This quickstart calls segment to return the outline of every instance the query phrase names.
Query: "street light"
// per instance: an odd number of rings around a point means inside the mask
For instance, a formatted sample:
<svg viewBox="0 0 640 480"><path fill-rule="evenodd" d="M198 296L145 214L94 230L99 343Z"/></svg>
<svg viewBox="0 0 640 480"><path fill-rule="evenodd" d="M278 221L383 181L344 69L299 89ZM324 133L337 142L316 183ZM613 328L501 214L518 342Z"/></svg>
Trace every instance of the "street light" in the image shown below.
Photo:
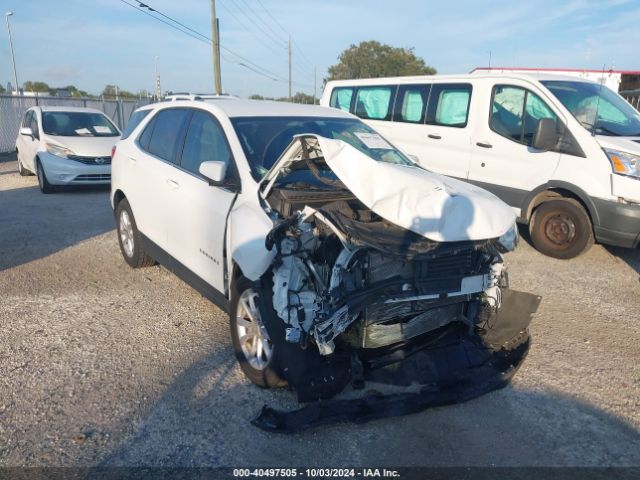
<svg viewBox="0 0 640 480"><path fill-rule="evenodd" d="M7 26L9 40L12 60L14 77L16 92L19 95L20 92L17 78L15 58L14 53L12 41L11 31L9 21L9 17L13 15L13 12L10 11L5 13L6 22Z"/></svg>
<svg viewBox="0 0 640 480"><path fill-rule="evenodd" d="M154 87L156 99L159 100L161 96L160 80L158 72L158 62L159 56L155 55L155 77L154 79L155 83Z"/></svg>

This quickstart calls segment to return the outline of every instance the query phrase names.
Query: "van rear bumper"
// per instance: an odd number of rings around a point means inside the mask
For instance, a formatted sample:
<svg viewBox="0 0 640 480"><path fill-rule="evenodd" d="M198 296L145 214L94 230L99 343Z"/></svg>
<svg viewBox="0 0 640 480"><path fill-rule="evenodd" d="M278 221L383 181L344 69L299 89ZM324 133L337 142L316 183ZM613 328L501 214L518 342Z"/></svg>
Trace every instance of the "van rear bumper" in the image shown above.
<svg viewBox="0 0 640 480"><path fill-rule="evenodd" d="M626 204L613 201L600 199L591 197L601 223L594 226L595 237L598 242L609 245L632 248L638 247L640 243L640 205L636 204Z"/></svg>

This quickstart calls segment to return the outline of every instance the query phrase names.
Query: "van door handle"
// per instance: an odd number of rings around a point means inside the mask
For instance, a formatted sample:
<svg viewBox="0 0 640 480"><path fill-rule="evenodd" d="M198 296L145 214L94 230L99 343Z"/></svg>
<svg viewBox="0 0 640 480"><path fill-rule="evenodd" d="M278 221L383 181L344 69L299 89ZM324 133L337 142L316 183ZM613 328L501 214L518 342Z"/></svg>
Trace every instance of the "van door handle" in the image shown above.
<svg viewBox="0 0 640 480"><path fill-rule="evenodd" d="M128 159L131 164L134 164L138 161L134 158L130 157L128 157Z"/></svg>
<svg viewBox="0 0 640 480"><path fill-rule="evenodd" d="M179 183L174 180L168 179L167 178L166 182L168 186L174 190L176 190L180 188L180 187Z"/></svg>
<svg viewBox="0 0 640 480"><path fill-rule="evenodd" d="M428 134L428 136L429 138L438 140L442 138L441 135L433 134Z"/></svg>
<svg viewBox="0 0 640 480"><path fill-rule="evenodd" d="M483 148L492 148L492 144L484 142L476 142L476 145Z"/></svg>

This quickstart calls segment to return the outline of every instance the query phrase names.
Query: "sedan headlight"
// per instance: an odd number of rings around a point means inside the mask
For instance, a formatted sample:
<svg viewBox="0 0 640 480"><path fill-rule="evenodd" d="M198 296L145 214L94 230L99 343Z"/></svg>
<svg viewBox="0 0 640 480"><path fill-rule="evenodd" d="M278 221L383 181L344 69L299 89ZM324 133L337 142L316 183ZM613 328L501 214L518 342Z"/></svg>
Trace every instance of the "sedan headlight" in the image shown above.
<svg viewBox="0 0 640 480"><path fill-rule="evenodd" d="M45 148L47 152L53 155L65 158L68 158L70 155L74 155L74 152L67 148L62 146L50 143L45 143Z"/></svg>
<svg viewBox="0 0 640 480"><path fill-rule="evenodd" d="M640 156L634 155L633 154L612 149L604 148L604 151L611 163L613 172L622 175L640 178Z"/></svg>
<svg viewBox="0 0 640 480"><path fill-rule="evenodd" d="M513 251L517 245L519 238L518 228L515 222L512 227L498 239L499 248L502 253Z"/></svg>

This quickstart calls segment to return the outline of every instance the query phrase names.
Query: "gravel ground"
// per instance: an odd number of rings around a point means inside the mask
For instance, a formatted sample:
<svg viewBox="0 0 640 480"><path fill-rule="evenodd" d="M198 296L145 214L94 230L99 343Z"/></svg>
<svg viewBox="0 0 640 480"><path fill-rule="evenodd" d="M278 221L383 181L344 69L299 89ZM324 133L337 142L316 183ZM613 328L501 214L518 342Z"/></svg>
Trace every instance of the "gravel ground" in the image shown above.
<svg viewBox="0 0 640 480"><path fill-rule="evenodd" d="M15 160L0 161L0 319L3 330L0 339L0 466L82 466L107 465L202 466L369 466L374 465L397 466L640 466L640 251L595 247L577 259L565 262L541 256L524 241L508 258L512 287L541 295L544 299L531 327L534 342L530 354L511 386L467 403L361 425L342 424L293 435L267 434L248 424L264 403L289 409L297 406L292 392L260 390L247 382L234 362L225 315L184 283L159 266L132 271L120 257L107 190L87 190L41 195L34 177L18 177Z"/></svg>

